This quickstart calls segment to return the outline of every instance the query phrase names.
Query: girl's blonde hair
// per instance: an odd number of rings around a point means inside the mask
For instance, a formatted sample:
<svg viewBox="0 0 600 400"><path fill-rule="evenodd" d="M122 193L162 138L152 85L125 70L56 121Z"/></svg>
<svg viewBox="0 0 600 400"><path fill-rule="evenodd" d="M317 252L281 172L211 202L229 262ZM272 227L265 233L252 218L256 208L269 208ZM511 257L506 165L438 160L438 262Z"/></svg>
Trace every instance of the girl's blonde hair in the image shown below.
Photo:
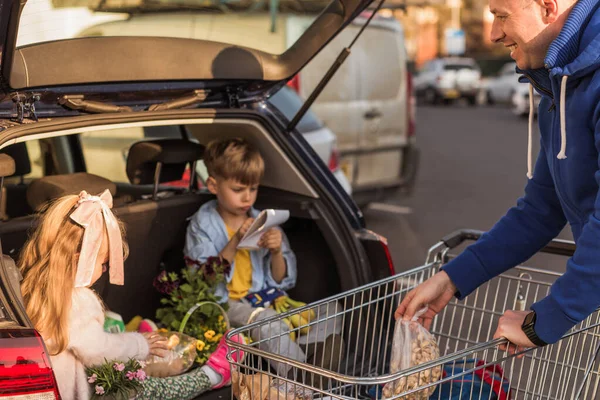
<svg viewBox="0 0 600 400"><path fill-rule="evenodd" d="M69 218L80 198L76 195L69 195L58 199L49 205L41 214L38 225L27 241L21 253L19 265L23 278L21 289L27 313L34 326L46 341L50 340L49 347L50 354L55 355L65 350L68 343L68 320L71 309L71 296L66 294L73 292L77 269L77 255L80 251L84 229ZM123 224L119 221L123 240L124 258L128 252ZM107 240L106 234L103 240Z"/></svg>

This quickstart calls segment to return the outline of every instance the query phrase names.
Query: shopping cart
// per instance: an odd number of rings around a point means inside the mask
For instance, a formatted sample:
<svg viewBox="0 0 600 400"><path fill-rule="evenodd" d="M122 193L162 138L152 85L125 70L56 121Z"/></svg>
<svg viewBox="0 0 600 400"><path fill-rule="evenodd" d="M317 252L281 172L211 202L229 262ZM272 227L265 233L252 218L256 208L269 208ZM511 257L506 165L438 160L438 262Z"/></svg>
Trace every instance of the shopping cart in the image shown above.
<svg viewBox="0 0 600 400"><path fill-rule="evenodd" d="M437 382L429 382L392 396L396 399L427 399L436 386L450 385L451 395L438 390L432 398L440 400L492 398L491 393L484 396L483 387L462 388L461 378L483 371L490 371L509 386L503 399L600 399L600 312L596 312L574 328L556 344L521 352L518 357L500 349L500 345L507 343L504 339L491 340L499 317L507 310L527 310L531 304L546 296L552 283L562 274L523 266L514 268L483 285L463 301L454 300L434 319L431 331L437 339L441 355L438 359L392 374L388 373L394 325L393 315L398 303L407 292L437 272L442 265L455 256L451 253L468 241L478 239L482 232L463 230L448 236L430 249L425 265L397 275L309 305L305 308L264 320L230 332L226 337L231 348L229 356L236 395L243 379L251 386L245 393L247 400L279 399L304 400L315 398L340 399L381 399L382 386L403 378L429 376L434 369L445 371ZM316 310L316 318L307 324L314 330L333 321L344 326L336 346L310 341L302 348L311 356L305 363L278 355L279 351L266 351L267 344L281 343L282 333L276 329L284 318L303 309ZM573 242L554 240L540 252L570 257L576 248ZM254 335L254 342L241 344L228 339L237 334ZM286 364L289 371L284 374L274 366ZM265 330L278 334L264 334ZM339 351L341 342L344 351ZM321 331L323 337L329 333Z"/></svg>

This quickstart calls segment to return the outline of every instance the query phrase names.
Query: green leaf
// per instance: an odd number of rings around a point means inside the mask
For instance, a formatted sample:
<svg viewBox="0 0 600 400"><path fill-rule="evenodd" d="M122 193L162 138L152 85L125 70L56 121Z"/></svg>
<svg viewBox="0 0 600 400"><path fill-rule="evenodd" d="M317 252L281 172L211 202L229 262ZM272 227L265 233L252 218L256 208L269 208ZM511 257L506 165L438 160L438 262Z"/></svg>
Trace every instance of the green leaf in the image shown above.
<svg viewBox="0 0 600 400"><path fill-rule="evenodd" d="M180 286L181 291L188 294L193 292L193 288L192 287L190 284L184 284Z"/></svg>

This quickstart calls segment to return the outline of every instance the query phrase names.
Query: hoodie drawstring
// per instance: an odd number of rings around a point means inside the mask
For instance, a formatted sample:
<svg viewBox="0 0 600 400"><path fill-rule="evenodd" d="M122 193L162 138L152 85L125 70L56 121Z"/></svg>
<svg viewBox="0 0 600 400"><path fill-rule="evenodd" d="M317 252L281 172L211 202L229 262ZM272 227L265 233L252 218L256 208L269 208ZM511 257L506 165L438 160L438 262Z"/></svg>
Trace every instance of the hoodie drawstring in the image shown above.
<svg viewBox="0 0 600 400"><path fill-rule="evenodd" d="M566 159L566 147L567 143L566 130L566 92L568 76L563 76L561 81L560 98L560 114L559 116L560 124L561 142L559 154L557 155L557 159ZM532 180L533 174L532 175L533 168L533 151L532 147L533 139L534 102L533 97L533 87L530 83L529 88L529 115L528 138L528 144L527 177Z"/></svg>
<svg viewBox="0 0 600 400"><path fill-rule="evenodd" d="M533 129L534 111L533 86L529 83L529 114L528 137L528 146L527 175L528 179L532 179L533 175L532 173L533 169L532 161L533 157Z"/></svg>
<svg viewBox="0 0 600 400"><path fill-rule="evenodd" d="M561 139L561 144L560 151L557 157L559 159L567 159L566 152L567 139L566 136L566 91L568 76L562 76L560 98L560 117Z"/></svg>

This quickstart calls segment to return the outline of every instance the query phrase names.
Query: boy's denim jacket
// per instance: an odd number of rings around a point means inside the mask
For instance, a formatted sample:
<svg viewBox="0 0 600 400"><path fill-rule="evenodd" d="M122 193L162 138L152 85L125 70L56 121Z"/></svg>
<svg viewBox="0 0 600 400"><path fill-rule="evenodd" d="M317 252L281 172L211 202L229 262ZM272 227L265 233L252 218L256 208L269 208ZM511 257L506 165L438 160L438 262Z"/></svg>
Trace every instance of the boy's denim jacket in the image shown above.
<svg viewBox="0 0 600 400"><path fill-rule="evenodd" d="M215 256L226 246L229 240L225 224L217 210L217 201L213 200L206 203L191 217L187 230L184 251L185 256L200 262L205 262L208 257ZM273 278L271 271L271 255L269 249L262 249L250 251L250 256L253 270L252 277L252 284L249 293L254 293L269 287L285 290L293 288L296 282L297 273L296 258L290 247L287 237L282 233L282 251L287 267L286 277L278 284ZM228 300L228 291L226 286L223 282L216 288L215 295L221 298L224 302ZM252 207L249 214L254 218L258 217L259 211ZM233 262L230 274L226 277L228 283L231 281L235 264Z"/></svg>

